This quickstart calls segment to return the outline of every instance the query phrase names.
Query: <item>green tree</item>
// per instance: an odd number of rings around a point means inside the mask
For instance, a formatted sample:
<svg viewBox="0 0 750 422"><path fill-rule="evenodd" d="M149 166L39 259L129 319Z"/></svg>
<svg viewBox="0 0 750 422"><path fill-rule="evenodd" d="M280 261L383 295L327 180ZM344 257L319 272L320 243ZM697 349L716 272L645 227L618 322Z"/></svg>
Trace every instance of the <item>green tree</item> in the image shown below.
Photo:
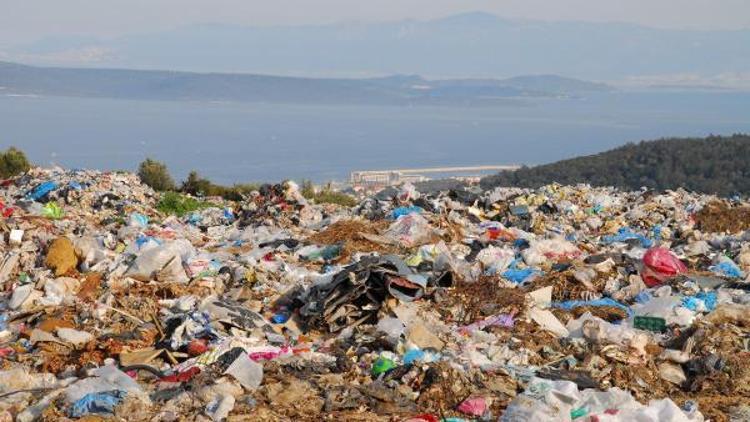
<svg viewBox="0 0 750 422"><path fill-rule="evenodd" d="M184 193L196 196L213 196L217 190L209 180L201 177L197 171L191 171L185 181L183 182L180 190Z"/></svg>
<svg viewBox="0 0 750 422"><path fill-rule="evenodd" d="M142 182L157 191L171 191L175 189L175 184L171 176L165 163L148 158L139 165L138 175Z"/></svg>
<svg viewBox="0 0 750 422"><path fill-rule="evenodd" d="M25 172L30 169L30 164L28 161L24 152L14 147L10 147L5 151L0 154L0 177L5 178L9 178Z"/></svg>
<svg viewBox="0 0 750 422"><path fill-rule="evenodd" d="M675 138L629 144L603 153L571 159L534 167L523 167L516 171L507 171L483 178L480 185L487 190L497 186L536 187L553 182L564 184L589 183L595 186L611 186L636 190L643 186L659 190L682 188L694 191L728 196L735 193L750 194L750 159L750 135L735 134L729 137L712 136L705 138Z"/></svg>

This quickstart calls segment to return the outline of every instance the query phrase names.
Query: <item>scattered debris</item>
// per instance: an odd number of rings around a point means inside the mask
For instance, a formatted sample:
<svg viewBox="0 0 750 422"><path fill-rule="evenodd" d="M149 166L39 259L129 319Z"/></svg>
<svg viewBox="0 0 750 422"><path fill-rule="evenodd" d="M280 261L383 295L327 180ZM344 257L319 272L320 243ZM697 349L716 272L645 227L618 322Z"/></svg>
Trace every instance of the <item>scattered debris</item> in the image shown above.
<svg viewBox="0 0 750 422"><path fill-rule="evenodd" d="M262 186L237 203L212 199L177 215L158 205L162 198L130 173L34 169L2 185L0 200L15 210L2 216L0 250L0 420L195 420L407 420L411 421L490 420L740 420L750 413L750 282L749 206L680 190L661 193L553 185L534 190L502 188L482 193L463 191L423 194L410 185L364 198L354 207L309 204L293 182Z"/></svg>

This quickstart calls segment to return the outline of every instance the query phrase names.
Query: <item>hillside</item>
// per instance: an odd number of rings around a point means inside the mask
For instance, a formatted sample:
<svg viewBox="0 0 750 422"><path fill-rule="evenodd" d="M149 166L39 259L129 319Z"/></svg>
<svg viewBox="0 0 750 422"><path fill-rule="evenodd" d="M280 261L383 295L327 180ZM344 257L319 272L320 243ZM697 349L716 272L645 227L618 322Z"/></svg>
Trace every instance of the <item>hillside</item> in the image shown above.
<svg viewBox="0 0 750 422"><path fill-rule="evenodd" d="M482 188L505 186L536 187L549 183L574 184L583 182L598 186L614 186L627 189L652 188L661 190L682 187L694 191L727 195L735 193L750 194L750 136L738 134L730 137L689 138L685 139L676 138L630 144L606 152L533 167L527 167L511 172L504 172L481 179Z"/></svg>
<svg viewBox="0 0 750 422"><path fill-rule="evenodd" d="M504 103L516 98L537 97L575 96L593 92L605 92L612 89L607 85L550 75L534 75L502 80L485 79L479 80L427 80L418 76L398 76L364 79L334 79L304 78L228 73L203 73L145 70L63 68L29 66L14 63L0 62L0 85L5 93L62 96L162 100L223 101L288 103L398 104L461 105L482 105Z"/></svg>

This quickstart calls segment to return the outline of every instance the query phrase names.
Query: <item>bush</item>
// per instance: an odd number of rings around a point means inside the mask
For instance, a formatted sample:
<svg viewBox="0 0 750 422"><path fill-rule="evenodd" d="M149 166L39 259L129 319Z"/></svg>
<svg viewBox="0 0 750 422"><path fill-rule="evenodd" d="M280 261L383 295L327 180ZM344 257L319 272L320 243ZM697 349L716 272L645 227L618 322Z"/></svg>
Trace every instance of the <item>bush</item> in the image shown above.
<svg viewBox="0 0 750 422"><path fill-rule="evenodd" d="M300 188L300 192L305 198L310 200L314 199L314 198L316 194L315 189L313 183L309 180L303 180Z"/></svg>
<svg viewBox="0 0 750 422"><path fill-rule="evenodd" d="M331 204L335 204L347 207L351 207L356 205L357 203L356 199L353 197L344 193L331 190L323 190L316 194L314 198L315 203L322 204L326 203Z"/></svg>
<svg viewBox="0 0 750 422"><path fill-rule="evenodd" d="M244 196L255 190L257 190L259 186L255 184L236 184L231 187L224 186L215 184L199 175L196 171L191 171L179 190L184 193L196 196L217 196L227 200L238 201L242 200Z"/></svg>
<svg viewBox="0 0 750 422"><path fill-rule="evenodd" d="M200 177L196 171L191 171L189 174L187 179L183 182L181 186L180 191L184 193L196 196L213 196L210 191L212 190L212 183L208 180Z"/></svg>
<svg viewBox="0 0 750 422"><path fill-rule="evenodd" d="M10 178L27 171L30 169L30 164L22 151L14 147L10 147L5 151L0 154L0 178Z"/></svg>
<svg viewBox="0 0 750 422"><path fill-rule="evenodd" d="M225 192L221 195L224 199L228 200L239 201L243 199L243 197L249 194L254 191L258 190L260 186L259 184L252 184L248 183L246 184L236 184L229 188L225 188Z"/></svg>
<svg viewBox="0 0 750 422"><path fill-rule="evenodd" d="M171 214L179 216L183 216L186 214L206 208L217 207L218 205L209 202L201 201L197 199L174 192L165 192L155 207L161 212L167 214Z"/></svg>
<svg viewBox="0 0 750 422"><path fill-rule="evenodd" d="M175 185L165 163L148 158L139 165L138 175L142 182L157 191L170 191L175 189Z"/></svg>
<svg viewBox="0 0 750 422"><path fill-rule="evenodd" d="M342 206L351 207L357 204L356 199L351 196L344 193L333 190L330 184L323 188L323 189L317 193L312 182L308 180L304 180L301 185L300 192L305 198L319 204L324 204L324 203L341 205Z"/></svg>

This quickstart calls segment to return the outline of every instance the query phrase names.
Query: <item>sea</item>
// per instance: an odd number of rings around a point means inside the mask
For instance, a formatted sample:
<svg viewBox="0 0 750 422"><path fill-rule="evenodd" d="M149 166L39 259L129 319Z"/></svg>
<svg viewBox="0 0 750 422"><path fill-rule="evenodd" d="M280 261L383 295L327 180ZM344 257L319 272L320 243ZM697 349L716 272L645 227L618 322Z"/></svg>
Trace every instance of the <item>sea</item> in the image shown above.
<svg viewBox="0 0 750 422"><path fill-rule="evenodd" d="M322 182L347 180L351 171L433 167L513 164L536 165L599 152L628 143L667 137L697 137L750 132L750 92L713 91L668 91L650 90L594 94L576 98L521 99L495 106L421 106L309 105L172 101L143 101L116 99L0 95L0 147L19 146L37 165L116 170L135 170L142 159L149 157L164 161L178 181L192 169L218 183L273 182L288 179Z"/></svg>

